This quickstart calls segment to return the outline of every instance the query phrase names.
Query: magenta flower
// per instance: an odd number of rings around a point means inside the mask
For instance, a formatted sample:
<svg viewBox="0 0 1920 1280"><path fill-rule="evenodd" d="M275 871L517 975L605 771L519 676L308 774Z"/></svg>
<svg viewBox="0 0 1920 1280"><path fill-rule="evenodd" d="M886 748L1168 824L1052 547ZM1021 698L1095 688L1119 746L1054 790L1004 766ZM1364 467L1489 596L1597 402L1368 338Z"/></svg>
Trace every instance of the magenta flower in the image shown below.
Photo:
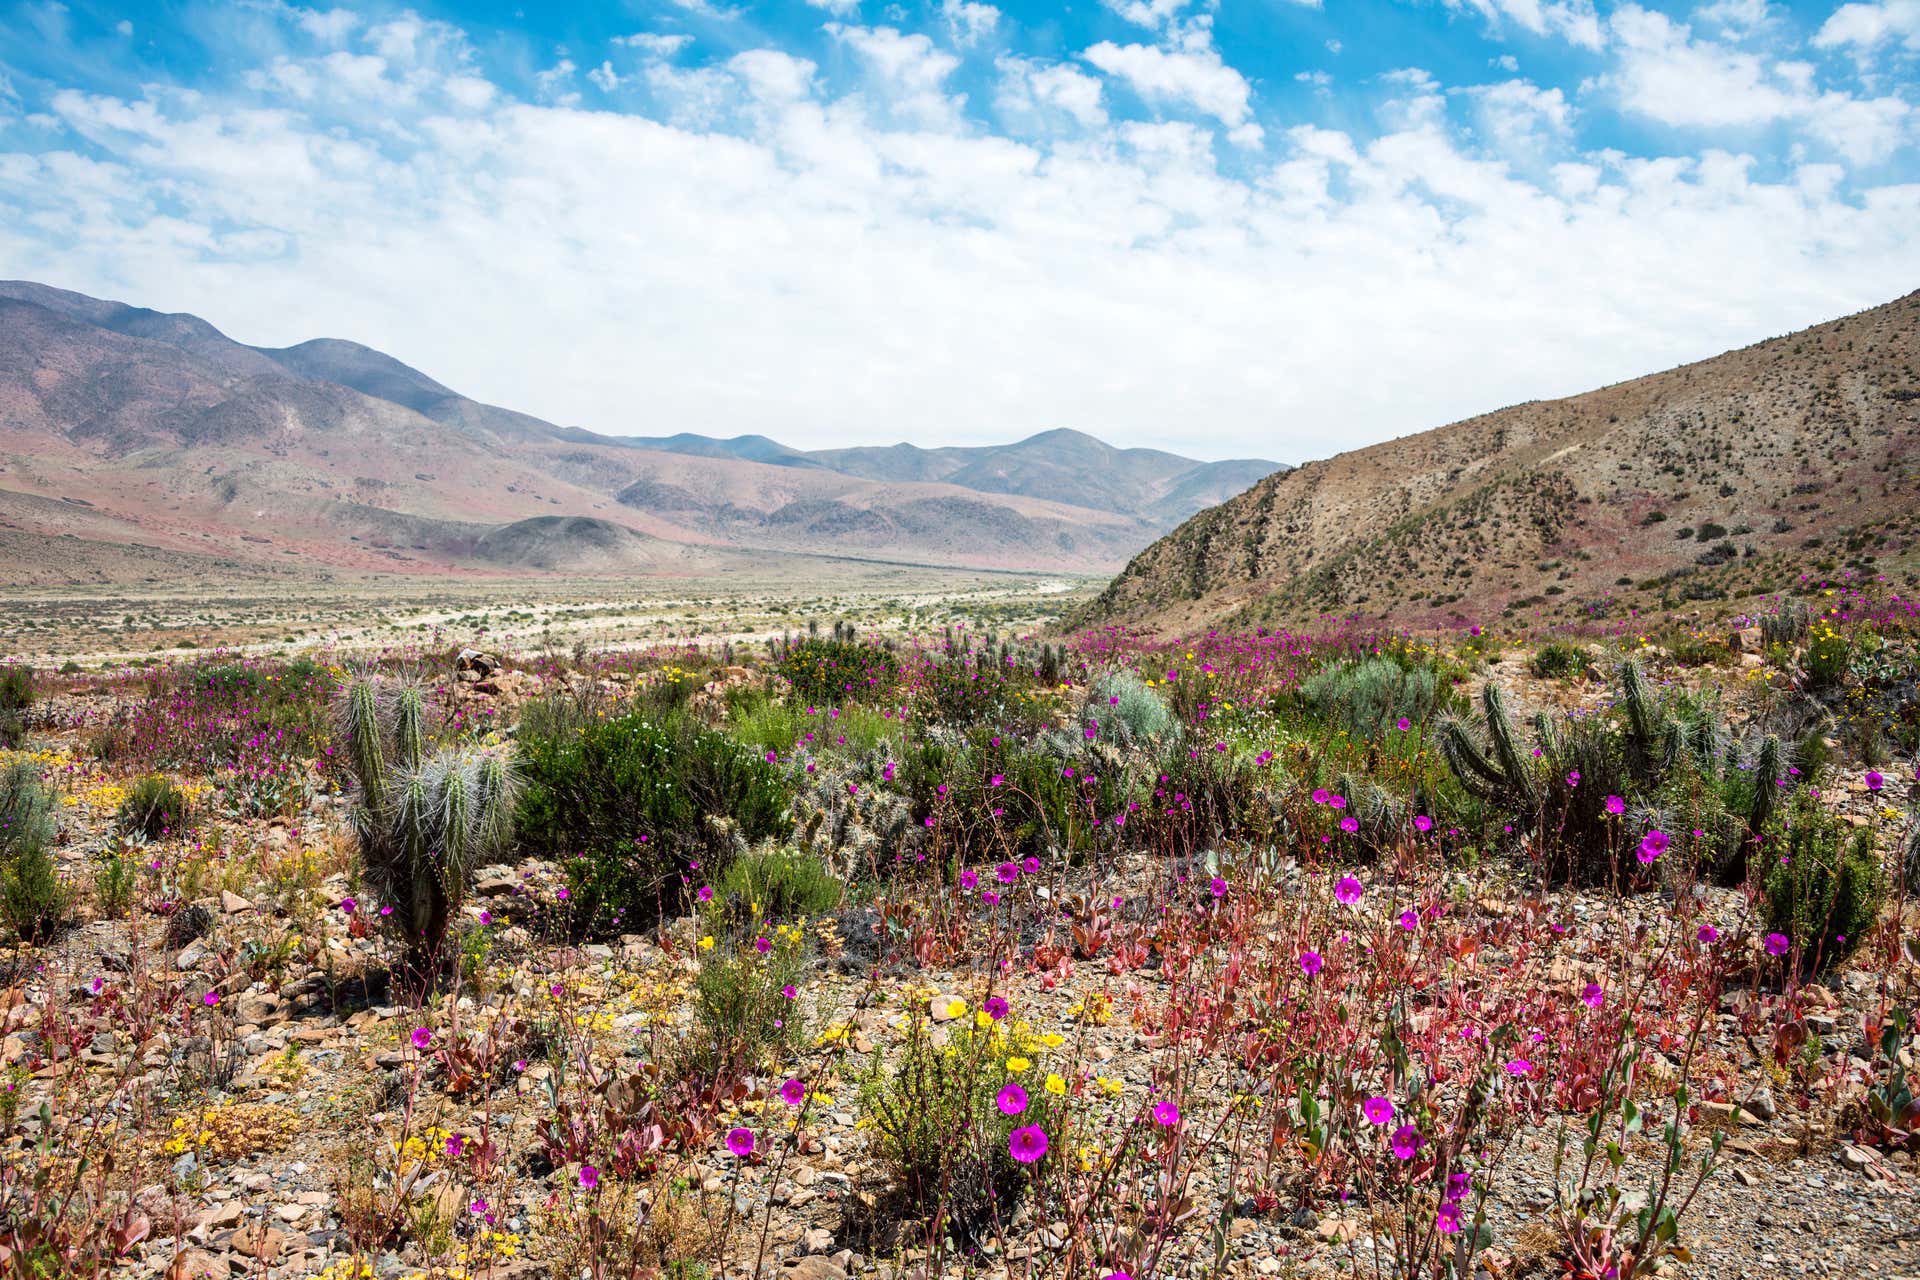
<svg viewBox="0 0 1920 1280"><path fill-rule="evenodd" d="M599 1182L599 1173L596 1167L589 1165L583 1165L579 1173L579 1184L584 1189L591 1190L596 1188Z"/></svg>
<svg viewBox="0 0 1920 1280"><path fill-rule="evenodd" d="M1699 928L1697 935L1700 942L1710 944L1717 941L1719 936L1717 929L1711 924L1702 924Z"/></svg>
<svg viewBox="0 0 1920 1280"><path fill-rule="evenodd" d="M1177 1105L1171 1100L1163 1100L1154 1107L1153 1114L1156 1122L1163 1126L1171 1127L1179 1123L1180 1115Z"/></svg>
<svg viewBox="0 0 1920 1280"><path fill-rule="evenodd" d="M1410 1160L1424 1142L1424 1137L1416 1126L1407 1122L1394 1131L1389 1140L1391 1149L1396 1157L1402 1160Z"/></svg>
<svg viewBox="0 0 1920 1280"><path fill-rule="evenodd" d="M1414 816L1413 823L1416 829L1423 833L1429 832L1432 828L1433 824L1431 818L1424 814Z"/></svg>
<svg viewBox="0 0 1920 1280"><path fill-rule="evenodd" d="M1394 1117L1395 1109L1390 1099L1384 1096L1375 1096L1366 1100L1362 1106L1363 1114L1369 1123L1382 1127Z"/></svg>
<svg viewBox="0 0 1920 1280"><path fill-rule="evenodd" d="M1335 794L1330 796L1328 803L1330 807L1336 810L1341 810L1346 807L1347 801L1343 795Z"/></svg>
<svg viewBox="0 0 1920 1280"><path fill-rule="evenodd" d="M1790 949L1790 940L1783 934L1775 932L1768 934L1765 940L1765 948L1769 955L1777 957L1784 955Z"/></svg>
<svg viewBox="0 0 1920 1280"><path fill-rule="evenodd" d="M996 876L1001 884L1013 884L1019 873L1019 867L1014 862L1004 862L996 866Z"/></svg>
<svg viewBox="0 0 1920 1280"><path fill-rule="evenodd" d="M1004 997L992 996L986 999L983 1004L984 1009L992 1020L997 1022L1004 1018L1010 1009Z"/></svg>
<svg viewBox="0 0 1920 1280"><path fill-rule="evenodd" d="M1582 1000L1589 1008L1600 1009L1604 1002L1604 991L1599 985L1590 983L1586 985L1582 993Z"/></svg>
<svg viewBox="0 0 1920 1280"><path fill-rule="evenodd" d="M206 1006L211 1007L217 1005L219 1001L219 996L217 992L211 990L205 993L204 1002Z"/></svg>
<svg viewBox="0 0 1920 1280"><path fill-rule="evenodd" d="M744 1127L735 1127L726 1134L726 1148L735 1156L743 1159L752 1154L755 1143L754 1133L749 1129Z"/></svg>
<svg viewBox="0 0 1920 1280"><path fill-rule="evenodd" d="M416 1050L425 1050L432 1041L432 1032L427 1027L418 1027L411 1033L411 1043Z"/></svg>
<svg viewBox="0 0 1920 1280"><path fill-rule="evenodd" d="M785 984L782 989L782 994L785 999L792 1000L797 998L797 989L791 984Z"/></svg>
<svg viewBox="0 0 1920 1280"><path fill-rule="evenodd" d="M1359 824L1356 818L1350 816L1342 818L1339 825L1342 831L1351 834L1357 832L1359 828Z"/></svg>
<svg viewBox="0 0 1920 1280"><path fill-rule="evenodd" d="M1404 732L1410 730L1411 726L1410 721L1407 717L1402 717L1397 720L1396 725L1397 729Z"/></svg>
<svg viewBox="0 0 1920 1280"><path fill-rule="evenodd" d="M1219 898L1224 897L1228 888L1227 882L1223 878L1215 877L1210 882L1211 891L1214 897Z"/></svg>
<svg viewBox="0 0 1920 1280"><path fill-rule="evenodd" d="M1048 1138L1041 1126L1036 1125L1014 1129L1009 1136L1010 1153L1016 1161L1030 1165L1044 1156L1048 1149Z"/></svg>
<svg viewBox="0 0 1920 1280"><path fill-rule="evenodd" d="M1868 771L1865 775L1864 781L1869 792L1877 792L1881 790L1884 784L1884 776L1876 771Z"/></svg>
<svg viewBox="0 0 1920 1280"><path fill-rule="evenodd" d="M1315 790L1312 794L1312 799L1314 803L1323 805L1329 803L1330 797L1330 793L1323 788Z"/></svg>
<svg viewBox="0 0 1920 1280"><path fill-rule="evenodd" d="M772 945L771 940L764 936L755 938L754 947L759 954L765 954L771 951Z"/></svg>
<svg viewBox="0 0 1920 1280"><path fill-rule="evenodd" d="M353 915L357 906L356 900L351 897L344 897L339 904L340 910L345 914L349 916Z"/></svg>
<svg viewBox="0 0 1920 1280"><path fill-rule="evenodd" d="M1022 1087L1013 1083L1007 1083L996 1097L996 1106L1004 1115L1019 1115L1026 1110L1029 1100L1028 1095Z"/></svg>
<svg viewBox="0 0 1920 1280"><path fill-rule="evenodd" d="M1625 806L1623 798L1617 795L1608 795L1605 800L1605 807L1607 812L1616 816L1624 814Z"/></svg>
<svg viewBox="0 0 1920 1280"><path fill-rule="evenodd" d="M1510 1075L1518 1076L1530 1073L1532 1069L1532 1065L1527 1059L1517 1058L1506 1063L1506 1068Z"/></svg>
<svg viewBox="0 0 1920 1280"><path fill-rule="evenodd" d="M1669 846L1669 837L1663 832L1656 829L1646 833L1638 847L1637 858L1642 864L1650 864L1661 856Z"/></svg>
<svg viewBox="0 0 1920 1280"><path fill-rule="evenodd" d="M799 1106L806 1098L806 1089L803 1083L796 1079L790 1079L781 1086L780 1095L783 1100L790 1105Z"/></svg>
<svg viewBox="0 0 1920 1280"><path fill-rule="evenodd" d="M1359 901L1363 893L1363 887L1358 880L1350 876L1345 876L1337 884L1335 890L1336 899L1344 905L1353 905Z"/></svg>
<svg viewBox="0 0 1920 1280"><path fill-rule="evenodd" d="M1449 1200L1442 1203L1439 1208L1436 1221L1438 1229L1443 1233L1455 1233L1461 1229L1461 1207L1458 1202Z"/></svg>
<svg viewBox="0 0 1920 1280"><path fill-rule="evenodd" d="M1301 953L1299 959L1300 966L1305 974L1311 977L1320 972L1324 964L1323 957L1315 951L1309 950Z"/></svg>
<svg viewBox="0 0 1920 1280"><path fill-rule="evenodd" d="M703 885L697 892L696 896L698 900L703 903L711 901L714 893L712 886L708 885Z"/></svg>
<svg viewBox="0 0 1920 1280"><path fill-rule="evenodd" d="M968 869L961 872L959 882L962 889L970 891L978 888L978 873L974 870Z"/></svg>
<svg viewBox="0 0 1920 1280"><path fill-rule="evenodd" d="M1418 913L1411 909L1407 909L1400 914L1399 921L1403 929L1410 931L1416 928L1418 923Z"/></svg>

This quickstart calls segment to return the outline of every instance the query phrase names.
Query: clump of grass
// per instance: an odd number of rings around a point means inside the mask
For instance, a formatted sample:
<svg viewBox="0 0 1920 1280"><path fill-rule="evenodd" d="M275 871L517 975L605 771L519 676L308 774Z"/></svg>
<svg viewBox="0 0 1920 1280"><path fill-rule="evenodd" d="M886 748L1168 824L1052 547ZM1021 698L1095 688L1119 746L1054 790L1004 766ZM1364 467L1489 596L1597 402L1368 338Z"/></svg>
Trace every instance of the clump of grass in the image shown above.
<svg viewBox="0 0 1920 1280"><path fill-rule="evenodd" d="M1562 680L1588 674L1592 669L1591 659L1580 646L1560 641L1549 641L1538 648L1529 663L1529 669L1536 678Z"/></svg>
<svg viewBox="0 0 1920 1280"><path fill-rule="evenodd" d="M732 922L743 921L755 913L766 919L791 922L832 912L845 896L845 886L818 857L804 851L769 844L752 849L735 859L713 884L712 904Z"/></svg>
<svg viewBox="0 0 1920 1280"><path fill-rule="evenodd" d="M35 695L33 671L25 666L9 664L0 666L0 748L10 749L17 748L24 739L26 726L25 714Z"/></svg>
<svg viewBox="0 0 1920 1280"><path fill-rule="evenodd" d="M1818 801L1803 793L1770 831L1766 847L1775 858L1763 884L1763 907L1768 930L1788 937L1803 972L1828 972L1845 962L1862 944L1877 921L1886 896L1885 877L1868 830L1855 828L1822 809Z"/></svg>
<svg viewBox="0 0 1920 1280"><path fill-rule="evenodd" d="M150 839L184 830L191 804L185 793L167 776L155 773L143 776L132 784L116 811L116 824L121 833Z"/></svg>
<svg viewBox="0 0 1920 1280"><path fill-rule="evenodd" d="M25 941L41 941L55 932L66 917L71 893L60 879L49 849L56 835L56 799L32 765L18 761L0 772L0 915L13 933Z"/></svg>

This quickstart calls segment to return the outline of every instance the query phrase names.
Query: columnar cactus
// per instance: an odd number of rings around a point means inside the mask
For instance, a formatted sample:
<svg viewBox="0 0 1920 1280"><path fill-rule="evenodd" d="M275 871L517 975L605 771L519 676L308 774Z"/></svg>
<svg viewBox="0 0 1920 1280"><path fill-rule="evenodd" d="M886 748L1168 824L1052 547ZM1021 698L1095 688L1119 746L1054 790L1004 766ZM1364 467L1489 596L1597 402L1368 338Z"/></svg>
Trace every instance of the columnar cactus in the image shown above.
<svg viewBox="0 0 1920 1280"><path fill-rule="evenodd" d="M407 948L407 966L414 979L429 979L436 970L445 936L464 896L471 868L502 856L510 844L518 780L503 754L470 745L455 745L428 753L424 695L417 685L362 675L348 682L339 700L339 721L356 787L352 817L365 881L388 907Z"/></svg>

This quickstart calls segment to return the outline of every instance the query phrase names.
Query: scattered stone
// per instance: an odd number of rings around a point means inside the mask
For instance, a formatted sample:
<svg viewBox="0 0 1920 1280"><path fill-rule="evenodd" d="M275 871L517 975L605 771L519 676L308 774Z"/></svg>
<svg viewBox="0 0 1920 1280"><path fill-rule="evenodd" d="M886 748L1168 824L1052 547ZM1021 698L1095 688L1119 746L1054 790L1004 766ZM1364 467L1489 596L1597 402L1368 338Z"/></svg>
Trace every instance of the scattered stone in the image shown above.
<svg viewBox="0 0 1920 1280"><path fill-rule="evenodd" d="M237 1252L261 1262L270 1264L277 1260L285 1246L285 1235L279 1229L268 1227L263 1223L256 1222L247 1224L235 1232L231 1241L232 1248Z"/></svg>

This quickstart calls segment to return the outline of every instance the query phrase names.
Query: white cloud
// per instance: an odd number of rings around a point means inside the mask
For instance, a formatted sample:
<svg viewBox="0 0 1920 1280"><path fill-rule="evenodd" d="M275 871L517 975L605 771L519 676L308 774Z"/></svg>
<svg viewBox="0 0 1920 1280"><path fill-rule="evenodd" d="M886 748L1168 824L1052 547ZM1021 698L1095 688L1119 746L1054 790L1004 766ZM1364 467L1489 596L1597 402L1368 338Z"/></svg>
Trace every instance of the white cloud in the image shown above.
<svg viewBox="0 0 1920 1280"><path fill-rule="evenodd" d="M1085 129L1104 127L1109 119L1102 103L1102 81L1069 65L1060 63L1042 63L1008 54L995 61L1000 77L995 104L1002 116L1021 121L1030 127L1044 122L1037 119L1048 109L1064 113Z"/></svg>
<svg viewBox="0 0 1920 1280"><path fill-rule="evenodd" d="M958 128L965 97L949 96L944 89L945 80L961 65L958 57L938 48L924 33L905 33L893 27L860 27L832 23L825 30L860 55L877 84L884 107L894 115L936 128Z"/></svg>
<svg viewBox="0 0 1920 1280"><path fill-rule="evenodd" d="M942 0L941 13L951 38L960 45L970 47L992 34L1001 17L1001 11L993 5L974 0Z"/></svg>
<svg viewBox="0 0 1920 1280"><path fill-rule="evenodd" d="M571 106L579 102L579 94L570 88L577 69L571 59L561 58L555 65L535 73L533 78L538 94L543 98L563 106Z"/></svg>
<svg viewBox="0 0 1920 1280"><path fill-rule="evenodd" d="M1882 44L1896 42L1907 51L1920 51L1920 0L1879 0L1865 3L1856 1L1841 5L1830 15L1813 38L1813 45L1823 48L1846 48L1861 56L1877 51Z"/></svg>
<svg viewBox="0 0 1920 1280"><path fill-rule="evenodd" d="M491 82L476 76L457 75L448 77L442 84L443 92L457 105L470 110L482 110L491 103L495 95L495 90Z"/></svg>
<svg viewBox="0 0 1920 1280"><path fill-rule="evenodd" d="M1561 90L1557 87L1544 89L1527 81L1516 79L1497 84L1471 87L1464 91L1475 110L1479 131L1500 150L1507 153L1519 153L1538 148L1565 134L1569 128L1572 111Z"/></svg>
<svg viewBox="0 0 1920 1280"><path fill-rule="evenodd" d="M693 43L693 36L684 33L670 34L643 32L615 38L612 43L638 49L650 56L668 58L676 56Z"/></svg>
<svg viewBox="0 0 1920 1280"><path fill-rule="evenodd" d="M743 11L738 8L715 5L708 0L670 0L673 4L681 9L712 20L731 21L740 17Z"/></svg>
<svg viewBox="0 0 1920 1280"><path fill-rule="evenodd" d="M1511 23L1536 36L1558 36L1577 46L1598 51L1604 43L1602 26L1591 0L1443 0L1449 9L1478 13L1497 30L1505 23Z"/></svg>
<svg viewBox="0 0 1920 1280"><path fill-rule="evenodd" d="M361 19L356 13L344 8L335 8L323 11L295 8L291 10L299 28L317 40L330 45L340 45L360 25Z"/></svg>
<svg viewBox="0 0 1920 1280"><path fill-rule="evenodd" d="M1127 21L1143 27L1154 29L1169 25L1191 4L1193 0L1101 0L1102 5Z"/></svg>
<svg viewBox="0 0 1920 1280"><path fill-rule="evenodd" d="M1197 51L1170 51L1160 47L1137 44L1121 46L1105 40L1084 51L1081 56L1102 71L1127 82L1135 92L1148 99L1185 103L1234 130L1248 123L1251 87L1239 72L1225 63L1211 46Z"/></svg>
<svg viewBox="0 0 1920 1280"><path fill-rule="evenodd" d="M1748 38L1774 22L1774 15L1768 0L1714 0L1694 10L1692 17L1696 22L1715 27L1736 38Z"/></svg>
<svg viewBox="0 0 1920 1280"><path fill-rule="evenodd" d="M728 65L747 85L755 98L761 101L779 103L795 101L810 96L817 67L810 61L771 48L745 51L730 59Z"/></svg>
<svg viewBox="0 0 1920 1280"><path fill-rule="evenodd" d="M590 70L587 74L589 80L604 92L611 93L619 85L621 78L614 70L610 61L603 60L601 66Z"/></svg>
<svg viewBox="0 0 1920 1280"><path fill-rule="evenodd" d="M1914 109L1895 95L1863 100L1839 91L1820 91L1814 83L1814 69L1807 63L1771 60L1760 53L1694 38L1688 27L1658 13L1628 3L1613 13L1610 26L1622 50L1612 81L1625 109L1676 127L1749 128L1781 122L1795 123L1812 137L1858 164L1884 159L1908 140Z"/></svg>
<svg viewBox="0 0 1920 1280"><path fill-rule="evenodd" d="M123 37L131 37L134 31L133 25L131 21L123 19L115 25L114 29L117 34Z"/></svg>
<svg viewBox="0 0 1920 1280"><path fill-rule="evenodd" d="M827 11L837 17L848 17L858 12L861 0L804 0L811 7Z"/></svg>

